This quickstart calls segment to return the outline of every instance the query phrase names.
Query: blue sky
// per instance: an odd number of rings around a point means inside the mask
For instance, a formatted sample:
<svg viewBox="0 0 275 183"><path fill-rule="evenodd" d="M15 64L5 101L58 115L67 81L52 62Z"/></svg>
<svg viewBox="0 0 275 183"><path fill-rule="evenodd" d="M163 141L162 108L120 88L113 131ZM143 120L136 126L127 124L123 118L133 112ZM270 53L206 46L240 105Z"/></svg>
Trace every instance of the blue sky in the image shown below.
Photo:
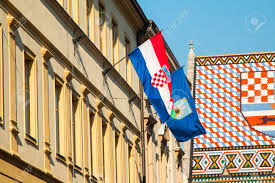
<svg viewBox="0 0 275 183"><path fill-rule="evenodd" d="M203 55L229 54L236 53L258 52L267 51L275 51L275 0L216 0L137 0L146 15L148 19L153 19L160 29L163 29L163 35L181 65L186 65L189 48L188 42L193 39L196 56Z"/></svg>

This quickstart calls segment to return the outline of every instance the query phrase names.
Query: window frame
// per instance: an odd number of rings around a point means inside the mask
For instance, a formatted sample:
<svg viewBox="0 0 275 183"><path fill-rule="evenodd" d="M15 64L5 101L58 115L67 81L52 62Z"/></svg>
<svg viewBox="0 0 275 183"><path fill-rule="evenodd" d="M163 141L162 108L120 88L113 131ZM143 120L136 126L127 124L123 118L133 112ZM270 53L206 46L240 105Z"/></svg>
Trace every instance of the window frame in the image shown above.
<svg viewBox="0 0 275 183"><path fill-rule="evenodd" d="M132 86L132 65L130 59L128 55L131 51L131 45L129 40L126 34L125 36L125 43L124 47L125 57L125 79L127 83L131 86Z"/></svg>
<svg viewBox="0 0 275 183"><path fill-rule="evenodd" d="M88 37L91 41L94 41L95 25L95 13L94 8L95 10L94 4L94 0L86 0L86 33Z"/></svg>
<svg viewBox="0 0 275 183"><path fill-rule="evenodd" d="M3 125L4 124L3 113L4 105L3 100L4 102L4 95L3 97L4 92L3 79L4 72L3 67L3 39L2 35L3 33L2 29L2 25L0 22L0 125Z"/></svg>
<svg viewBox="0 0 275 183"><path fill-rule="evenodd" d="M104 118L102 118L101 131L102 131L101 133L102 137L101 135L102 143L102 155L103 169L102 167L103 174L103 178L104 182L106 177L107 177L106 173L108 170L107 166L104 165L108 163L107 162L108 158L106 157L105 156L105 155L107 151L104 146L108 143L105 142L105 138L107 138L108 133L107 129L108 131L108 121Z"/></svg>
<svg viewBox="0 0 275 183"><path fill-rule="evenodd" d="M89 161L90 165L89 168L90 166L90 174L92 175L94 174L95 162L93 160L93 152L95 147L93 145L93 141L97 138L93 137L93 132L92 134L93 129L93 125L94 125L96 119L96 115L94 109L93 109L88 105L87 104L88 108L88 119L89 129L90 127L89 132L89 158L87 158L91 161Z"/></svg>
<svg viewBox="0 0 275 183"><path fill-rule="evenodd" d="M71 106L72 116L71 120L72 130L72 139L73 161L75 169L81 171L83 164L82 162L83 160L82 150L83 146L83 142L82 131L83 133L82 124L82 114L81 99L79 94L74 90L72 90ZM77 139L77 135L81 135L79 136L80 144L81 148L76 148ZM77 107L75 113L74 110L74 103L76 99L77 101ZM75 133L77 132L77 124L78 126L80 131L78 132L79 134ZM79 152L76 151L79 150ZM79 157L77 156L78 154L79 156ZM77 159L78 157L79 159L79 160Z"/></svg>
<svg viewBox="0 0 275 183"><path fill-rule="evenodd" d="M133 160L134 146L132 142L130 141L128 141L127 146L127 154L128 152L127 157L128 157L127 161L128 165L127 163L128 169L127 167L128 171L127 173L128 175L128 182L130 183L134 182L130 180L133 180L134 176L134 170L132 166L133 166Z"/></svg>
<svg viewBox="0 0 275 183"><path fill-rule="evenodd" d="M54 76L54 108L55 112L54 113L55 129L56 139L55 138L56 144L56 154L58 158L64 161L65 161L66 149L66 145L64 145L64 152L61 152L61 148L60 145L62 142L62 137L60 137L60 129L59 129L62 124L63 128L60 128L64 130L63 133L64 136L63 143L66 143L66 133L65 110L65 89L64 82L62 78L56 74ZM58 115L59 115L58 119L58 123L57 125L56 106L57 108L56 88L57 84L58 84L60 88L61 86L59 96L60 103L58 106ZM63 111L59 109L63 108Z"/></svg>
<svg viewBox="0 0 275 183"><path fill-rule="evenodd" d="M79 22L79 0L68 0L68 4L69 14L74 21L78 24Z"/></svg>
<svg viewBox="0 0 275 183"><path fill-rule="evenodd" d="M114 19L112 19L111 27L112 49L112 55L111 62L112 60L112 65L117 64L115 63L119 61L119 59L118 61L119 55L119 32L118 25ZM115 67L118 71L119 67L116 66L120 66L119 65L118 63ZM114 35L116 35L115 43L114 41Z"/></svg>
<svg viewBox="0 0 275 183"><path fill-rule="evenodd" d="M25 139L29 142L30 142L36 146L38 146L38 131L37 126L38 128L37 113L37 70L36 57L34 53L27 47L24 44L23 49L23 77L24 75L23 82L23 95L25 96L22 96L24 102L23 103L24 107L23 108L25 135ZM31 108L29 110L30 120L27 125L26 116L26 62L32 62L31 65L31 70L28 87L29 87L28 91L30 95L28 100L29 100L28 106ZM32 112L35 115L31 115ZM34 129L31 128L33 127Z"/></svg>
<svg viewBox="0 0 275 183"><path fill-rule="evenodd" d="M105 40L106 42L105 38L107 37L103 35L106 34L106 24L105 26L106 22L106 11L105 7L101 1L98 4L98 32L99 38L98 36L99 45L99 49L103 54L105 51L104 46L105 48ZM102 17L102 24L101 21L101 15Z"/></svg>

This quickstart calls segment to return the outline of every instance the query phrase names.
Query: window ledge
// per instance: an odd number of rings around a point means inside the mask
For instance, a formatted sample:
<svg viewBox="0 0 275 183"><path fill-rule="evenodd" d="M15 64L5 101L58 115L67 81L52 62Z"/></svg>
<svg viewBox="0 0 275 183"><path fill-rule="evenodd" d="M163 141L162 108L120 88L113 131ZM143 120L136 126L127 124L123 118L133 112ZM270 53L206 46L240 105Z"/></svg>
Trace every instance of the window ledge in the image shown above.
<svg viewBox="0 0 275 183"><path fill-rule="evenodd" d="M58 153L56 153L56 159L60 161L65 164L66 164L66 158L62 155Z"/></svg>
<svg viewBox="0 0 275 183"><path fill-rule="evenodd" d="M38 147L38 143L36 139L30 135L28 134L26 134L25 139L28 143L29 142L37 147Z"/></svg>
<svg viewBox="0 0 275 183"><path fill-rule="evenodd" d="M97 182L98 179L93 175L91 175L90 178L91 181Z"/></svg>
<svg viewBox="0 0 275 183"><path fill-rule="evenodd" d="M81 174L83 174L82 169L81 167L75 164L74 165L74 169L77 171Z"/></svg>

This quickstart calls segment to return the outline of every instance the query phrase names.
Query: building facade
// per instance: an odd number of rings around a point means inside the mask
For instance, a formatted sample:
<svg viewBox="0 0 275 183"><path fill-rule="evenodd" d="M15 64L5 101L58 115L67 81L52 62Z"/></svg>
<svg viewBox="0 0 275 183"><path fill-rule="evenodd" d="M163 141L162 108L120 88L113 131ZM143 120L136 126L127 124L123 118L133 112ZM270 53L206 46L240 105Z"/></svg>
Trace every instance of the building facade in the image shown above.
<svg viewBox="0 0 275 183"><path fill-rule="evenodd" d="M23 182L58 182L137 183L142 181L141 120L143 120L143 114L140 106L142 101L138 78L127 56L130 51L138 46L137 38L147 25L148 21L136 1L120 0L47 0L35 1L1 0L0 5L0 139L0 183Z"/></svg>
<svg viewBox="0 0 275 183"><path fill-rule="evenodd" d="M275 52L261 52L257 53L250 53L223 55L199 56L194 59L195 69L195 99L200 120L207 133L194 139L193 148L193 168L192 172L193 182L210 182L217 183L226 182L230 183L235 182L241 183L252 182L275 182L275 114Z"/></svg>

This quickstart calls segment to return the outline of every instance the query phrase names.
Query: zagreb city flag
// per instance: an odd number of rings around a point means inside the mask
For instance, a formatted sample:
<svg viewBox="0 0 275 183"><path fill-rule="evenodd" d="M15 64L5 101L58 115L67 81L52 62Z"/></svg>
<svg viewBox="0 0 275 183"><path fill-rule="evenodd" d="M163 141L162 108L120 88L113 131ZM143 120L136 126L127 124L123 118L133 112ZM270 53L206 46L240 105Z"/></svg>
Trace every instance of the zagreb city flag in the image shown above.
<svg viewBox="0 0 275 183"><path fill-rule="evenodd" d="M175 115L172 115L166 122L168 127L174 136L178 141L186 141L193 138L199 135L207 133L204 128L201 124L199 120L194 101L191 95L184 71L183 67L182 67L175 71L171 75L172 93L172 97L174 101L173 108Z"/></svg>
<svg viewBox="0 0 275 183"><path fill-rule="evenodd" d="M185 80L184 72L180 69L172 74L173 78L171 78L170 70L161 32L160 32L145 42L132 52L129 55L133 65L140 79L146 94L150 102L154 107L162 122L166 122L170 130L179 141L185 141L192 138L197 135L205 133L205 131L198 119L194 102L190 94L189 88L186 81L182 79L183 76Z"/></svg>

